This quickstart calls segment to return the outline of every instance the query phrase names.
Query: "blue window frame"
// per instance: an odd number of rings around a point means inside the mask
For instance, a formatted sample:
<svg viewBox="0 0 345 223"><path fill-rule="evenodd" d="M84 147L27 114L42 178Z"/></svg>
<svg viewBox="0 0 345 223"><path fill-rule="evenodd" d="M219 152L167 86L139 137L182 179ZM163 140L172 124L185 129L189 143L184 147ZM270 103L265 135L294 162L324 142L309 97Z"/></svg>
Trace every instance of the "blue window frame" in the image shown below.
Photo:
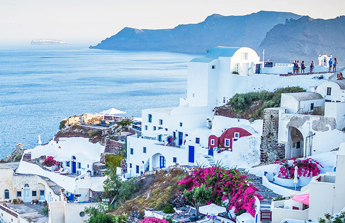
<svg viewBox="0 0 345 223"><path fill-rule="evenodd" d="M66 167L70 167L70 161L66 161Z"/></svg>
<svg viewBox="0 0 345 223"><path fill-rule="evenodd" d="M173 163L177 163L177 158L175 157L173 157Z"/></svg>
<svg viewBox="0 0 345 223"><path fill-rule="evenodd" d="M145 126L145 130L148 130L148 126L146 124Z"/></svg>
<svg viewBox="0 0 345 223"><path fill-rule="evenodd" d="M200 138L196 137L195 143L198 144L200 143Z"/></svg>
<svg viewBox="0 0 345 223"><path fill-rule="evenodd" d="M81 164L82 163L78 162L78 169L81 169Z"/></svg>
<svg viewBox="0 0 345 223"><path fill-rule="evenodd" d="M134 149L132 148L130 148L130 154L133 155L134 153Z"/></svg>
<svg viewBox="0 0 345 223"><path fill-rule="evenodd" d="M130 168L132 168L132 163L130 163Z"/></svg>
<svg viewBox="0 0 345 223"><path fill-rule="evenodd" d="M180 127L184 126L183 125L182 121L181 123L180 121Z"/></svg>
<svg viewBox="0 0 345 223"><path fill-rule="evenodd" d="M139 165L136 165L136 173L139 174Z"/></svg>
<svg viewBox="0 0 345 223"><path fill-rule="evenodd" d="M143 147L143 153L146 153L146 147Z"/></svg>
<svg viewBox="0 0 345 223"><path fill-rule="evenodd" d="M151 123L152 123L152 114L148 114L148 122Z"/></svg>
<svg viewBox="0 0 345 223"><path fill-rule="evenodd" d="M163 120L161 119L159 119L159 125L163 125Z"/></svg>
<svg viewBox="0 0 345 223"><path fill-rule="evenodd" d="M155 131L156 130L156 126L153 126L153 130Z"/></svg>

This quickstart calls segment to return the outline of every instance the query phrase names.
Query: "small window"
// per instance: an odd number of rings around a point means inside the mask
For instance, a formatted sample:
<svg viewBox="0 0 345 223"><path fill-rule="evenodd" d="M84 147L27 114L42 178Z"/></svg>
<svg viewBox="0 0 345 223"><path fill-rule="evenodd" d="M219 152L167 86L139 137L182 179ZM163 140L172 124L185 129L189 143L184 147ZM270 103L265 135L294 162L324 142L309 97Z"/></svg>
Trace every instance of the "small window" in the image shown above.
<svg viewBox="0 0 345 223"><path fill-rule="evenodd" d="M148 130L148 126L146 124L145 126L145 130Z"/></svg>
<svg viewBox="0 0 345 223"><path fill-rule="evenodd" d="M185 134L185 137L189 136L187 135L189 134Z"/></svg>
<svg viewBox="0 0 345 223"><path fill-rule="evenodd" d="M230 147L230 139L225 139L225 147Z"/></svg>
<svg viewBox="0 0 345 223"><path fill-rule="evenodd" d="M331 95L331 87L327 87L327 95Z"/></svg>
<svg viewBox="0 0 345 223"><path fill-rule="evenodd" d="M174 130L173 134L173 138L176 138L176 132Z"/></svg>
<svg viewBox="0 0 345 223"><path fill-rule="evenodd" d="M33 197L37 196L37 191L32 191L32 195Z"/></svg>
<svg viewBox="0 0 345 223"><path fill-rule="evenodd" d="M29 187L29 184L25 184L24 187Z"/></svg>
<svg viewBox="0 0 345 223"><path fill-rule="evenodd" d="M4 190L4 195L5 199L10 199L10 197L9 190L7 189Z"/></svg>
<svg viewBox="0 0 345 223"><path fill-rule="evenodd" d="M156 126L153 126L153 130L155 131L156 130Z"/></svg>
<svg viewBox="0 0 345 223"><path fill-rule="evenodd" d="M152 114L148 114L148 122L151 123L152 123Z"/></svg>
<svg viewBox="0 0 345 223"><path fill-rule="evenodd" d="M234 138L239 138L240 137L240 133L239 132L235 132L234 134Z"/></svg>
<svg viewBox="0 0 345 223"><path fill-rule="evenodd" d="M199 144L200 142L200 138L196 138L195 141L196 144Z"/></svg>
<svg viewBox="0 0 345 223"><path fill-rule="evenodd" d="M184 126L183 125L182 121L181 123L180 121L180 127Z"/></svg>
<svg viewBox="0 0 345 223"><path fill-rule="evenodd" d="M175 157L173 157L173 163L177 163L177 158Z"/></svg>
<svg viewBox="0 0 345 223"><path fill-rule="evenodd" d="M139 165L136 165L136 173L139 174Z"/></svg>
<svg viewBox="0 0 345 223"><path fill-rule="evenodd" d="M314 108L314 103L311 103L310 109L313 110Z"/></svg>
<svg viewBox="0 0 345 223"><path fill-rule="evenodd" d="M133 155L134 153L134 149L132 148L130 148L130 154Z"/></svg>
<svg viewBox="0 0 345 223"><path fill-rule="evenodd" d="M165 128L165 131L168 131L168 128Z"/></svg>
<svg viewBox="0 0 345 223"><path fill-rule="evenodd" d="M143 147L143 153L146 153L146 147Z"/></svg>
<svg viewBox="0 0 345 223"><path fill-rule="evenodd" d="M162 139L162 135L158 135L158 141L160 141L161 143Z"/></svg>
<svg viewBox="0 0 345 223"><path fill-rule="evenodd" d="M158 131L159 130L163 129L163 127L158 127Z"/></svg>
<svg viewBox="0 0 345 223"><path fill-rule="evenodd" d="M44 196L45 195L45 191L44 190L40 190L40 196Z"/></svg>
<svg viewBox="0 0 345 223"><path fill-rule="evenodd" d="M216 140L212 139L211 138L210 145L215 145L215 141Z"/></svg>
<svg viewBox="0 0 345 223"><path fill-rule="evenodd" d="M159 119L159 125L163 125L163 120L161 119Z"/></svg>
<svg viewBox="0 0 345 223"><path fill-rule="evenodd" d="M244 60L248 60L248 53L243 53L243 58Z"/></svg>
<svg viewBox="0 0 345 223"><path fill-rule="evenodd" d="M87 168L89 168L89 164L87 164Z"/></svg>
<svg viewBox="0 0 345 223"><path fill-rule="evenodd" d="M78 163L78 169L82 168L81 167L81 163L79 161Z"/></svg>
<svg viewBox="0 0 345 223"><path fill-rule="evenodd" d="M195 97L195 94L193 92L192 96Z"/></svg>
<svg viewBox="0 0 345 223"><path fill-rule="evenodd" d="M215 69L217 67L214 65L212 65L212 69Z"/></svg>
<svg viewBox="0 0 345 223"><path fill-rule="evenodd" d="M21 191L17 191L17 197L21 197L22 196L22 192Z"/></svg>
<svg viewBox="0 0 345 223"><path fill-rule="evenodd" d="M70 161L66 161L66 167L70 167Z"/></svg>
<svg viewBox="0 0 345 223"><path fill-rule="evenodd" d="M298 149L302 147L300 147L301 145L299 140L296 144L296 148L298 148Z"/></svg>
<svg viewBox="0 0 345 223"><path fill-rule="evenodd" d="M132 163L130 163L130 168L132 168Z"/></svg>

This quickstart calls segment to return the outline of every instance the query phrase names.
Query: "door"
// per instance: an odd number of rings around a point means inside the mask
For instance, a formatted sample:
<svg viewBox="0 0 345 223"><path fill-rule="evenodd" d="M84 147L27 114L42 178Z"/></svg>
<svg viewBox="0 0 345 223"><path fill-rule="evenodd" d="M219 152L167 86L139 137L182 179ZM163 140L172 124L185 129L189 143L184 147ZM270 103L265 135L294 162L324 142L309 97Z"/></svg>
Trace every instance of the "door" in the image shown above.
<svg viewBox="0 0 345 223"><path fill-rule="evenodd" d="M189 146L189 157L188 161L191 163L194 163L194 155L195 151L194 146Z"/></svg>
<svg viewBox="0 0 345 223"><path fill-rule="evenodd" d="M45 199L45 191L44 190L40 190L39 193L39 199L40 201L44 201Z"/></svg>
<svg viewBox="0 0 345 223"><path fill-rule="evenodd" d="M160 168L164 168L165 166L165 160L164 156L160 156Z"/></svg>
<svg viewBox="0 0 345 223"><path fill-rule="evenodd" d="M178 141L180 146L181 144L182 146L183 140L183 132L179 132L178 134L179 138L178 136L179 141Z"/></svg>
<svg viewBox="0 0 345 223"><path fill-rule="evenodd" d="M31 202L30 189L24 189L23 192L23 202Z"/></svg>
<svg viewBox="0 0 345 223"><path fill-rule="evenodd" d="M208 151L208 155L213 156L214 154L214 153L213 149L209 149Z"/></svg>
<svg viewBox="0 0 345 223"><path fill-rule="evenodd" d="M76 162L72 161L72 173L75 174L76 172Z"/></svg>

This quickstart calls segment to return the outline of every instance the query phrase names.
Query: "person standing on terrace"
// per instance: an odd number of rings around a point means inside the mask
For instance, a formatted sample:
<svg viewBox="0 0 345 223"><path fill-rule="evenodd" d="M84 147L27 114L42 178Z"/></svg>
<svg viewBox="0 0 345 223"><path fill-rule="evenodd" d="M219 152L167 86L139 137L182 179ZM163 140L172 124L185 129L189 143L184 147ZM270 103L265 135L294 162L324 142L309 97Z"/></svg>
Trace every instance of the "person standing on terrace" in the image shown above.
<svg viewBox="0 0 345 223"><path fill-rule="evenodd" d="M336 68L337 64L338 63L337 58L334 58L333 68L333 72L336 72Z"/></svg>
<svg viewBox="0 0 345 223"><path fill-rule="evenodd" d="M314 64L315 66L314 61L312 61L310 65L310 73L312 73L314 68Z"/></svg>
<svg viewBox="0 0 345 223"><path fill-rule="evenodd" d="M331 57L328 63L329 63L329 72L331 72L331 70L333 62Z"/></svg>
<svg viewBox="0 0 345 223"><path fill-rule="evenodd" d="M305 73L305 67L306 69L305 63L306 62L302 61L301 66L301 73Z"/></svg>

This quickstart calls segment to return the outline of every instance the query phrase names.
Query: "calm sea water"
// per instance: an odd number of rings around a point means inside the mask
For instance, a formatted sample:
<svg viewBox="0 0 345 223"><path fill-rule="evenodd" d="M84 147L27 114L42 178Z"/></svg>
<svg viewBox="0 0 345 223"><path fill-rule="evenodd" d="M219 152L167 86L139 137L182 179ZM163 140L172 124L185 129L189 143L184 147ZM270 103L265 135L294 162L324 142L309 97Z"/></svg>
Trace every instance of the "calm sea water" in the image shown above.
<svg viewBox="0 0 345 223"><path fill-rule="evenodd" d="M9 154L15 149L15 145L19 142L23 143L25 149L36 147L39 133L43 143L48 142L58 130L59 123L63 119L76 114L100 112L113 107L127 112L127 116L141 116L141 110L148 108L176 106L180 97L185 97L186 92L187 62L196 56L189 55L159 52L136 52L92 50L85 48L74 48L63 46L28 46L17 49L0 49L0 159Z"/></svg>

